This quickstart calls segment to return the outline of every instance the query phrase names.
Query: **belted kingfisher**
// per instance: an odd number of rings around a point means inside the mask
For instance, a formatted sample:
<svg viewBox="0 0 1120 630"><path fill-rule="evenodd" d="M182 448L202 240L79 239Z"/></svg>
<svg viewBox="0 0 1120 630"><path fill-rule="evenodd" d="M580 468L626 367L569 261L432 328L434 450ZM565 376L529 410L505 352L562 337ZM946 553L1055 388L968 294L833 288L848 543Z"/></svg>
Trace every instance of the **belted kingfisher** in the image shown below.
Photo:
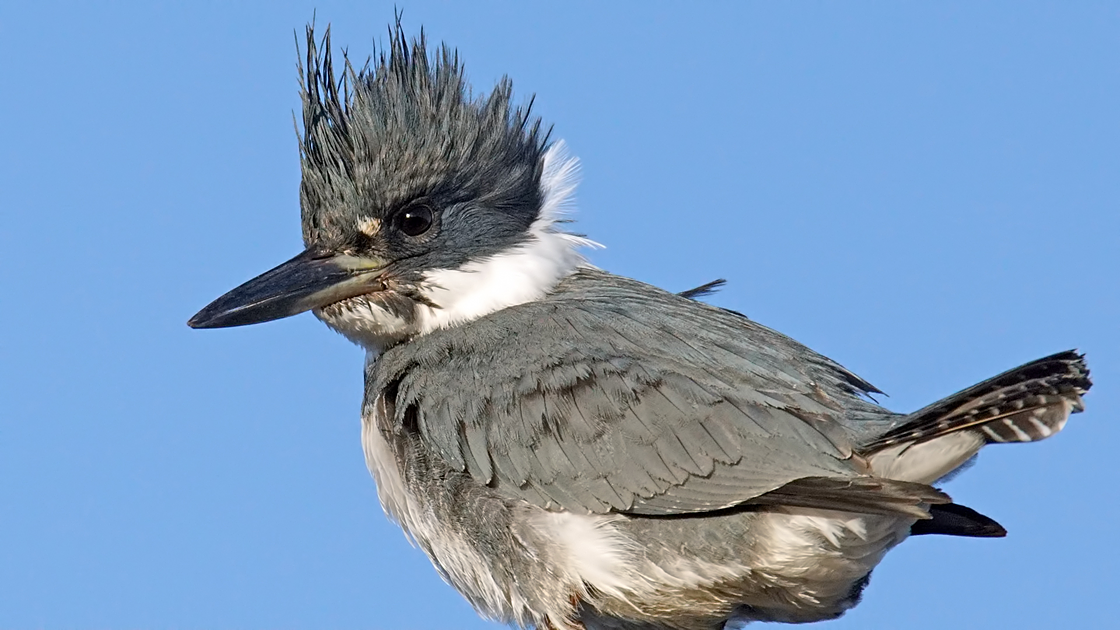
<svg viewBox="0 0 1120 630"><path fill-rule="evenodd" d="M308 27L306 63L300 66L302 111L300 199L305 252L220 297L189 320L195 329L255 324L308 311L367 351L361 440L384 509L482 615L536 629L711 629L753 621L808 622L838 617L857 603L871 572L889 550L911 535L1003 536L997 522L955 502L931 485L963 466L986 444L1042 440L1060 431L1091 385L1082 355L1070 350L1025 364L908 415L888 411L869 398L879 390L841 365L746 317L696 300L707 287L677 295L591 266L579 252L591 241L565 231L564 211L573 191L576 164L527 108L514 107L508 78L484 96L473 96L456 53L445 45L429 55L423 34L409 41L398 22L381 54L339 81L333 69L328 32L320 47Z"/></svg>

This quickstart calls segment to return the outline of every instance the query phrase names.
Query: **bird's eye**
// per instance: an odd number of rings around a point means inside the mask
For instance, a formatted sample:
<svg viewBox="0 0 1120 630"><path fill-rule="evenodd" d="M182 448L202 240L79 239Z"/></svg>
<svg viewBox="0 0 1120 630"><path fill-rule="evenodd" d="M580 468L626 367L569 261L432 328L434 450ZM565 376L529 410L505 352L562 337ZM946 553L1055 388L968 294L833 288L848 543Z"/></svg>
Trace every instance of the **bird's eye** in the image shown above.
<svg viewBox="0 0 1120 630"><path fill-rule="evenodd" d="M407 235L413 237L418 236L428 231L431 227L433 223L433 211L428 205L419 204L414 206L410 207L399 214L397 220L397 225L400 230Z"/></svg>

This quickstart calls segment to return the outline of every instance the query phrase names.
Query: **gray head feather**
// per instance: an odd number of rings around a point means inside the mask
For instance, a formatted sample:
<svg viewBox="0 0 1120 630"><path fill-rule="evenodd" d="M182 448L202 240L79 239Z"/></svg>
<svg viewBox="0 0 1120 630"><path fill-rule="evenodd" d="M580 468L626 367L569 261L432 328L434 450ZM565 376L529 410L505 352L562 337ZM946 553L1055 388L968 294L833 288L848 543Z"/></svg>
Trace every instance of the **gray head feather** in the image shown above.
<svg viewBox="0 0 1120 630"><path fill-rule="evenodd" d="M399 208L420 198L442 210L444 223L455 219L455 239L465 246L484 234L486 243L498 250L519 242L540 210L541 158L547 146L547 133L542 133L540 118L530 118L530 107L511 108L512 83L504 77L490 94L474 98L456 53L444 44L430 60L423 32L409 44L399 23L390 29L389 42L372 63L356 71L347 58L342 78L337 80L332 63L329 28L318 47L311 25L306 30L306 65L300 66L303 125L301 140L301 197L303 236L306 244L339 247L355 237L354 224L364 218L388 218ZM429 266L454 266L458 261L428 261ZM462 252L464 248L446 247L442 250Z"/></svg>

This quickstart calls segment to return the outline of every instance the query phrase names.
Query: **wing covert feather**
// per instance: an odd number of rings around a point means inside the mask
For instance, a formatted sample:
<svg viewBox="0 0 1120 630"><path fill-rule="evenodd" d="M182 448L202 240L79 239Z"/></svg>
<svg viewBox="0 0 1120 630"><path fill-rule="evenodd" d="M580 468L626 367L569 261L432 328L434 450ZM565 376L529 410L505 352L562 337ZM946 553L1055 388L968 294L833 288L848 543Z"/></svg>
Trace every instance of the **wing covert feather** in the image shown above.
<svg viewBox="0 0 1120 630"><path fill-rule="evenodd" d="M397 399L395 425L383 430L410 431L405 415L412 409L422 444L453 468L505 493L551 509L657 515L705 512L745 503L801 478L854 478L862 472L842 424L848 407L868 408L859 396L875 389L843 368L789 339L740 316L602 272L587 270L572 275L546 300L515 306L451 330L435 331L388 351L367 367L368 392L392 391Z"/></svg>

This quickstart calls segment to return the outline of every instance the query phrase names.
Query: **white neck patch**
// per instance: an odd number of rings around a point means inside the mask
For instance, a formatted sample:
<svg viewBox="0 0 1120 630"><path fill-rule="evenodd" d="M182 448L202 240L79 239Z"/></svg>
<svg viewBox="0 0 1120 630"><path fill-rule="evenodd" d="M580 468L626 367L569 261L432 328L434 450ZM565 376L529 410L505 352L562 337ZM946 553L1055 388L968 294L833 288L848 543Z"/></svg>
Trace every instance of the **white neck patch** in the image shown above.
<svg viewBox="0 0 1120 630"><path fill-rule="evenodd" d="M570 209L573 195L578 179L578 160L567 153L564 143L560 140L545 153L541 183L542 205L540 214L530 227L529 240L508 250L481 260L473 261L458 269L431 271L425 275L423 295L439 307L420 306L418 323L420 334L470 321L505 308L539 299L578 268L590 265L577 250L582 247L602 247L591 240L561 231L556 224Z"/></svg>

